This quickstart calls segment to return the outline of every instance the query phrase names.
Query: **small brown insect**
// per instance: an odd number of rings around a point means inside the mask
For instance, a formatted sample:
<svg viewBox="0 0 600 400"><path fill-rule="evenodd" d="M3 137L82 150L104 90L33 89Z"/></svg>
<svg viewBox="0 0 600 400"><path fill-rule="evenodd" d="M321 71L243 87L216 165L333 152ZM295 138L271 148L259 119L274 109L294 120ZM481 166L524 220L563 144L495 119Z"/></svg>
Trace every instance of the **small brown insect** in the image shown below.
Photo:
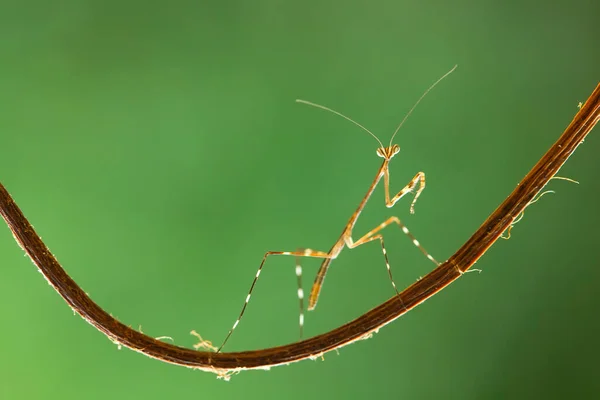
<svg viewBox="0 0 600 400"><path fill-rule="evenodd" d="M382 235L378 232L392 223L396 223L426 257L437 265L439 264L420 244L418 240L411 234L406 226L395 216L389 218L356 241L352 237L353 229L362 211L382 177L384 178L386 207L391 208L406 194L413 191L418 187L410 207L410 214L414 213L414 205L425 187L425 176L424 172L418 172L411 181L390 200L389 185L389 164L392 158L401 150L397 144L391 144L394 138L406 120L425 96L441 81L456 69L456 65L435 82L425 91L409 111L393 133L388 146L384 146L377 136L359 123L336 111L324 106L303 100L296 100L297 102L309 105L335 114L353 123L368 133L376 139L380 146L377 150L377 155L384 160L368 190L357 208L348 221L339 237L328 252L306 249L298 251L268 251L264 256L250 288L239 316L217 352L220 352L239 323L247 307L252 293L267 258L272 255L287 255L296 257L296 273L298 281L298 296L300 303L300 310L299 323L301 337L304 323L303 304L304 294L301 284L302 268L299 261L299 257L311 257L324 259L317 273L309 298L308 310L313 310L316 306L321 289L328 269L331 263L341 252L346 247L351 249L375 240L379 240L381 245L389 277L396 294L400 294L393 279Z"/></svg>

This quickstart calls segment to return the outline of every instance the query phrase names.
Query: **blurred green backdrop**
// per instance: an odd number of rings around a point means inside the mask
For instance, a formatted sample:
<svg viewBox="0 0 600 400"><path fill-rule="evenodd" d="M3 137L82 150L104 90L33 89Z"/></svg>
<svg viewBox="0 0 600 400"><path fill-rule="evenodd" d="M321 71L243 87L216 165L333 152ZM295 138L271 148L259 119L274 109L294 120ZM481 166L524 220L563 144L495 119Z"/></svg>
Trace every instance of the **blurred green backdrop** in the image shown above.
<svg viewBox="0 0 600 400"><path fill-rule="evenodd" d="M308 247L327 251L360 200L380 164L375 140L340 118L293 102L298 97L326 104L365 124L385 141L425 88L455 64L460 68L428 96L396 137L403 150L392 164L392 188L397 191L418 171L426 172L428 185L411 216L408 199L387 210L379 187L355 230L360 235L391 215L398 215L437 258L446 259L466 240L562 132L600 77L598 1L460 1L166 2L104 1L0 1L0 178L70 274L103 307L124 322L154 336L171 335L182 346L193 345L192 328L219 344L236 317L264 251ZM0 399L209 398L422 398L477 399L582 397L599 391L598 254L599 132L597 127L560 173L581 182L580 186L554 180L547 188L557 190L529 209L509 241L499 241L476 266L484 272L469 275L373 337L312 362L239 375L226 384L209 374L164 364L116 346L74 314L43 280L4 227L0 236L0 301L2 305ZM377 244L342 253L329 272L317 311L307 314L306 331L311 337L355 318L393 294ZM280 258L269 261L244 320L229 343L228 350L244 350L286 343L297 340L297 306L293 259ZM398 284L404 287L433 268L402 234L392 227L386 231L387 247ZM305 261L305 290L309 288L319 262Z"/></svg>

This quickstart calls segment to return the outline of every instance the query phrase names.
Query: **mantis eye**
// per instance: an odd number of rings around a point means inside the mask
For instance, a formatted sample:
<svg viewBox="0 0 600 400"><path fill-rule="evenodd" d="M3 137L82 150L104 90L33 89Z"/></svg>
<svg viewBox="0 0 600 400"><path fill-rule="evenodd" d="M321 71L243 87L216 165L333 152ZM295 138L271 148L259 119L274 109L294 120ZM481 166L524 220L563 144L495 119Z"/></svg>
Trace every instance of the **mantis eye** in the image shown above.
<svg viewBox="0 0 600 400"><path fill-rule="evenodd" d="M377 155L380 157L385 158L385 155L384 150L386 150L382 148L378 148L377 151Z"/></svg>

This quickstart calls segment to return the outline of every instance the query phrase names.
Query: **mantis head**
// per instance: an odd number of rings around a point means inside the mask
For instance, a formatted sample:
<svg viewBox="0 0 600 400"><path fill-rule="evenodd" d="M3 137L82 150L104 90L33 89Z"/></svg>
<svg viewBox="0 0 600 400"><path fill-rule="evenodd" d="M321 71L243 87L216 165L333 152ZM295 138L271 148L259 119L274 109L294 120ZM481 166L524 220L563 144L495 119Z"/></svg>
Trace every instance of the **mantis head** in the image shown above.
<svg viewBox="0 0 600 400"><path fill-rule="evenodd" d="M377 149L377 155L387 160L389 160L399 153L400 149L400 146L396 144L393 145L388 147L381 147Z"/></svg>

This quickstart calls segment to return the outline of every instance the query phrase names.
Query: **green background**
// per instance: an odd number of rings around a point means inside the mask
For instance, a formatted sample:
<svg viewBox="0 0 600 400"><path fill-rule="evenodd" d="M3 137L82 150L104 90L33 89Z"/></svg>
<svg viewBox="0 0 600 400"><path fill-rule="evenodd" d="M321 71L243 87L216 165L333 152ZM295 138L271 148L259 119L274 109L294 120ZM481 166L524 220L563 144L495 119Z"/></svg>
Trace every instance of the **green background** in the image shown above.
<svg viewBox="0 0 600 400"><path fill-rule="evenodd" d="M420 170L426 172L428 185L411 216L407 198L388 211L379 187L355 229L358 236L392 214L401 217L434 257L446 260L502 201L563 130L600 79L598 1L584 1L447 1L157 2L112 1L0 2L0 178L68 272L100 305L124 322L153 336L171 335L179 346L193 345L192 328L219 344L236 317L265 250L329 249L364 193L381 163L372 138L338 117L294 103L298 97L326 104L365 124L387 142L396 125L427 86L457 63L460 67L426 98L396 137L403 150L391 163L392 190L397 191ZM568 398L591 396L600 390L599 369L598 216L600 131L598 127L559 173L582 184L552 181L548 188L558 191L529 208L509 240L497 243L475 266L484 272L470 274L370 339L326 355L325 359L241 374L226 383L209 374L161 363L125 349L121 350L73 313L45 282L4 228L0 229L0 353L0 399L373 398L445 398L449 399ZM393 294L377 244L344 252L331 266L317 310L306 315L306 334L312 337L357 317ZM297 304L293 260L279 257L268 263L245 317L229 343L228 350L256 349L297 340ZM388 251L398 285L407 286L433 267L393 226L385 231ZM319 261L305 261L305 290L309 288Z"/></svg>

